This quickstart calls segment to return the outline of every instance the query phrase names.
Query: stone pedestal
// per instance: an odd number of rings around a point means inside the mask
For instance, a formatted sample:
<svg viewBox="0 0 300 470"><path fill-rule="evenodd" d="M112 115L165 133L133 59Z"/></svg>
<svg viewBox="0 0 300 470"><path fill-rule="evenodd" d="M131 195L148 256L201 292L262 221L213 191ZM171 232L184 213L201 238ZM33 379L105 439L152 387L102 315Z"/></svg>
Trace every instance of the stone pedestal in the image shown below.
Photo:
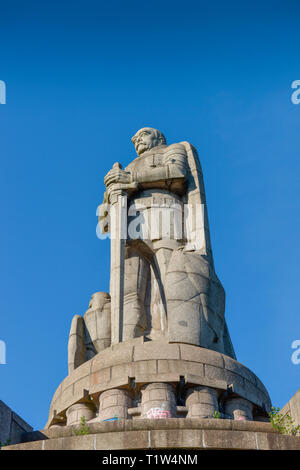
<svg viewBox="0 0 300 470"><path fill-rule="evenodd" d="M156 419L171 418L176 417L176 400L174 387L170 384L162 383L151 383L151 384L144 386L141 391L142 400L141 405L141 418Z"/></svg>
<svg viewBox="0 0 300 470"><path fill-rule="evenodd" d="M208 387L200 387L202 386L188 389L186 400L186 406L188 410L187 418L212 418L215 412L219 411L218 399L218 395L216 390L212 388Z"/></svg>
<svg viewBox="0 0 300 470"><path fill-rule="evenodd" d="M99 407L98 420L101 421L112 419L128 419L128 408L130 408L132 404L132 400L129 394L126 390L122 389L112 389L104 392L100 395L99 402Z"/></svg>
<svg viewBox="0 0 300 470"><path fill-rule="evenodd" d="M225 415L230 419L239 420L253 420L253 404L247 400L240 398L231 398L226 401L225 411Z"/></svg>
<svg viewBox="0 0 300 470"><path fill-rule="evenodd" d="M91 403L77 403L68 408L66 412L67 424L68 426L72 425L76 425L81 423L81 418L84 417L87 422L95 417L95 408L93 404Z"/></svg>
<svg viewBox="0 0 300 470"><path fill-rule="evenodd" d="M165 418L195 419L212 417L215 411L220 411L222 416L235 420L241 419L252 420L254 414L256 422L266 419L271 408L271 402L268 394L262 383L250 370L234 359L218 352L191 345L161 341L146 341L142 337L110 346L74 370L59 386L52 400L47 428L58 423L67 424L78 422L83 414L88 421L97 422L113 419L126 419L137 421L144 418L150 419ZM92 409L84 408L89 399L94 403L99 403L98 414L94 418Z"/></svg>

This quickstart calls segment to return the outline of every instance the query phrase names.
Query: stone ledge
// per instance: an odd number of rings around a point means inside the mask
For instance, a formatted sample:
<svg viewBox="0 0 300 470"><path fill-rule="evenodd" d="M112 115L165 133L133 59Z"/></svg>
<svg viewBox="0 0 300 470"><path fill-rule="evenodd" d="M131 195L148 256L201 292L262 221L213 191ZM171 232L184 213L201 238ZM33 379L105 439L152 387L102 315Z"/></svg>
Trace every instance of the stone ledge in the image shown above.
<svg viewBox="0 0 300 470"><path fill-rule="evenodd" d="M94 423L90 425L90 434L82 436L73 436L73 426L52 429L34 433L28 433L27 438L35 440L5 447L2 450L120 450L149 449L221 449L234 450L238 449L253 450L300 450L300 437L287 436L276 433L269 423L210 419L175 419L147 420L141 419Z"/></svg>

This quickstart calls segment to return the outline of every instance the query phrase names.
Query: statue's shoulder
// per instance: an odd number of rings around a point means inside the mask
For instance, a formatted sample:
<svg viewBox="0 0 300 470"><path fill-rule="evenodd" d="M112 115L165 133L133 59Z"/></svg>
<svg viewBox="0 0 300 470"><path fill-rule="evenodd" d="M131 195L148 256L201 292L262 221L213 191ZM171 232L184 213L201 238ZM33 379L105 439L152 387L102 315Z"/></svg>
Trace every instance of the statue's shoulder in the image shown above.
<svg viewBox="0 0 300 470"><path fill-rule="evenodd" d="M190 152L194 154L195 155L197 155L197 152L195 147L190 143L186 141L182 141L182 142L172 144L167 146L165 150L165 152L170 152L188 153Z"/></svg>
<svg viewBox="0 0 300 470"><path fill-rule="evenodd" d="M167 158L171 158L176 155L182 160L184 159L191 171L196 170L202 173L201 165L197 151L195 147L191 143L186 141L181 142L169 145L166 150L167 154Z"/></svg>
<svg viewBox="0 0 300 470"><path fill-rule="evenodd" d="M180 159L184 159L188 161L189 166L195 167L193 166L199 167L200 165L198 154L195 147L190 143L186 141L181 141L183 142L175 143L170 145L166 148L165 153L166 157L169 158L176 155L179 156Z"/></svg>
<svg viewBox="0 0 300 470"><path fill-rule="evenodd" d="M186 153L186 149L185 142L178 142L180 143L176 143L168 145L165 149L165 153L169 154L170 153L179 153L184 154Z"/></svg>

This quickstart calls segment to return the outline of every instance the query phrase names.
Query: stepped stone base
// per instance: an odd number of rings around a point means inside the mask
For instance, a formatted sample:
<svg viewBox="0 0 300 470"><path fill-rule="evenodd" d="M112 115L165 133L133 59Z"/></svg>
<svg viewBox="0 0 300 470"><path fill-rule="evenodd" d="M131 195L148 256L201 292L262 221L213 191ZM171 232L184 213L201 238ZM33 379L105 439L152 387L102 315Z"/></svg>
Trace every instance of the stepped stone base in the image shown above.
<svg viewBox="0 0 300 470"><path fill-rule="evenodd" d="M28 433L23 436L31 442L4 447L3 450L115 450L180 449L203 450L207 449L230 450L300 450L300 437L287 436L276 433L269 423L249 421L240 421L221 419L199 419L195 418L187 419L173 418L175 419L138 419L120 420L112 422L90 423L89 435L77 436L73 435L74 426L57 427L39 432Z"/></svg>
<svg viewBox="0 0 300 470"><path fill-rule="evenodd" d="M43 431L24 434L22 443L6 447L5 450L34 449L40 450L79 449L103 450L168 449L300 449L300 437L281 435L274 431L268 419L271 403L268 393L261 381L245 366L232 358L218 352L183 343L170 343L166 341L148 341L141 337L108 347L74 370L59 386L52 400L48 421ZM87 435L77 436L73 431L79 428L83 416L89 429Z"/></svg>
<svg viewBox="0 0 300 470"><path fill-rule="evenodd" d="M166 341L147 341L141 337L129 341L110 346L74 370L59 386L53 397L46 428L53 426L67 426L80 423L80 417L85 416L87 423L99 422L109 419L116 419L199 418L212 418L215 412L226 419L263 421L267 419L272 404L267 391L261 381L247 367L230 357L218 352L192 345L180 343L170 343Z"/></svg>

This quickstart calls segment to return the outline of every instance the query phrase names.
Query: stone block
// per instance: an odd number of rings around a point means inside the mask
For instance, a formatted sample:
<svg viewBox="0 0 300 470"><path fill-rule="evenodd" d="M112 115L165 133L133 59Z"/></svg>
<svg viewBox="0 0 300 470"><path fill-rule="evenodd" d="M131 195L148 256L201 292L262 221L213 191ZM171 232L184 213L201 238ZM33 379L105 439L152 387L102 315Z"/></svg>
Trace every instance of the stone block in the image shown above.
<svg viewBox="0 0 300 470"><path fill-rule="evenodd" d="M284 435L277 433L266 433L256 432L257 443L258 449L263 450L300 450L300 437Z"/></svg>
<svg viewBox="0 0 300 470"><path fill-rule="evenodd" d="M177 360L166 360L162 359L157 361L157 369L158 373L179 373L179 374L186 370L185 364L183 361Z"/></svg>
<svg viewBox="0 0 300 470"><path fill-rule="evenodd" d="M224 363L222 355L220 353L207 349L199 347L186 344L180 344L179 347L180 347L181 359L186 361L199 362L205 364L211 365L216 367L223 368L224 367Z"/></svg>
<svg viewBox="0 0 300 470"><path fill-rule="evenodd" d="M148 431L131 431L129 432L117 432L97 434L96 437L95 446L97 450L112 450L125 449L129 450L134 449L145 449L149 448Z"/></svg>
<svg viewBox="0 0 300 470"><path fill-rule="evenodd" d="M77 401L84 397L85 395L84 389L89 391L90 385L90 378L91 377L87 376L81 379L74 383L73 395L76 402Z"/></svg>
<svg viewBox="0 0 300 470"><path fill-rule="evenodd" d="M157 361L155 360L144 360L146 361L141 361L133 363L134 368L133 369L131 373L132 375L130 376L134 377L137 375L148 375L155 374L158 372Z"/></svg>
<svg viewBox="0 0 300 470"><path fill-rule="evenodd" d="M176 344L170 344L163 342L156 341L153 341L142 344L144 345L138 345L134 346L134 361L150 360L157 359L180 359L180 355L179 346Z"/></svg>
<svg viewBox="0 0 300 470"><path fill-rule="evenodd" d="M186 384L188 384L201 385L211 387L220 390L227 390L227 382L223 380L211 379L206 378L208 377L198 375L186 374L185 376L185 380Z"/></svg>
<svg viewBox="0 0 300 470"><path fill-rule="evenodd" d="M91 364L92 366L91 360L84 363L72 371L64 380L61 385L62 385L62 391L63 391L71 385L81 379L90 375L91 369Z"/></svg>
<svg viewBox="0 0 300 470"><path fill-rule="evenodd" d="M203 430L203 444L205 448L214 449L225 449L240 450L247 449L251 450L257 449L255 434L250 432L244 431L234 431L226 432L219 430Z"/></svg>
<svg viewBox="0 0 300 470"><path fill-rule="evenodd" d="M271 433L276 432L273 428L271 424L266 422L262 422L245 420L225 420L231 423L231 428L232 430L243 431L249 431L267 433Z"/></svg>
<svg viewBox="0 0 300 470"><path fill-rule="evenodd" d="M77 449L84 450L95 450L95 435L80 435L82 436L62 437L64 438L49 439L44 442L43 450L79 450Z"/></svg>
<svg viewBox="0 0 300 470"><path fill-rule="evenodd" d="M195 375L204 376L204 366L202 363L185 361L181 360L166 360L162 359L157 361L158 373L176 373L183 376L186 374L191 374Z"/></svg>
<svg viewBox="0 0 300 470"><path fill-rule="evenodd" d="M192 430L186 429L174 429L170 430L150 430L150 447L156 449L173 449L182 448L191 449L195 448L199 449L203 448L203 440L202 435L203 431L196 429Z"/></svg>
<svg viewBox="0 0 300 470"><path fill-rule="evenodd" d="M250 382L255 386L256 386L256 377L254 373L253 373L246 367L242 364L228 356L224 355L221 356L223 356L224 364L225 369L226 369L236 374L241 376Z"/></svg>
<svg viewBox="0 0 300 470"><path fill-rule="evenodd" d="M148 375L150 374L144 375L136 375L136 383L139 384L145 384L149 383L158 382L175 383L180 381L180 376L179 374L171 373L168 373L164 374L156 374Z"/></svg>
<svg viewBox="0 0 300 470"><path fill-rule="evenodd" d="M108 367L107 368L99 370L95 372L90 375L90 386L96 385L101 383L102 384L110 381L111 377L111 369L112 368Z"/></svg>
<svg viewBox="0 0 300 470"><path fill-rule="evenodd" d="M44 442L46 441L41 440L39 441L35 441L31 442L21 443L13 445L6 446L1 448L1 451L21 450L43 450Z"/></svg>
<svg viewBox="0 0 300 470"><path fill-rule="evenodd" d="M112 346L99 353L92 359L92 363L91 372L94 372L104 368L109 367L113 365L127 363L131 362L133 357L133 346L125 343L120 343L124 346L113 349Z"/></svg>
<svg viewBox="0 0 300 470"><path fill-rule="evenodd" d="M114 380L118 378L121 379L122 377L124 381L126 377L127 378L130 377L134 373L133 370L134 369L132 363L125 363L123 364L115 365L111 367L111 380Z"/></svg>

